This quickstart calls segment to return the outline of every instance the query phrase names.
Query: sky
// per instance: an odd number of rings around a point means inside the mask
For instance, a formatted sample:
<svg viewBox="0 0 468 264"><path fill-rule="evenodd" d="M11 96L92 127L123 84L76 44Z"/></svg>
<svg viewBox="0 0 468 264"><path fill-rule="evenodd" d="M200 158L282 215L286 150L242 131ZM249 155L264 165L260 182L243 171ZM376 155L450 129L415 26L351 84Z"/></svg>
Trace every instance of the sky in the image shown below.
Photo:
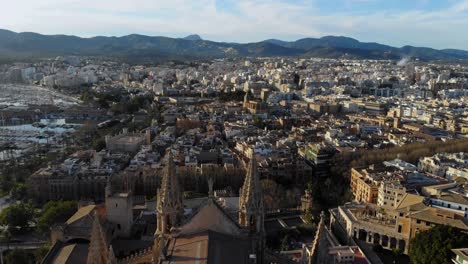
<svg viewBox="0 0 468 264"><path fill-rule="evenodd" d="M376 42L399 47L408 45L438 48L454 48L468 50L468 0L10 0L2 0L0 11L0 28L20 32L36 32L44 34L65 34L85 37L98 36L121 36L135 33L154 36L183 37L190 34L199 34L202 38L215 41L236 42L255 42L272 38L291 41L307 37L319 37L332 35L352 37L365 42Z"/></svg>

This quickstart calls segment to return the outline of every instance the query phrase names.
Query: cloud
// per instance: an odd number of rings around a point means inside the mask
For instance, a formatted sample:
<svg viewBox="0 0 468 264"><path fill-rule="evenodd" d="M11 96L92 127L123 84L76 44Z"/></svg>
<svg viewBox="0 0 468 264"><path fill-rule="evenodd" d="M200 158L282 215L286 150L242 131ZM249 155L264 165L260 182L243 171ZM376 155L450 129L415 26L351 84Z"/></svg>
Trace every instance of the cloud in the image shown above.
<svg viewBox="0 0 468 264"><path fill-rule="evenodd" d="M44 0L16 0L2 3L0 27L17 31L33 31L48 34L75 34L83 36L106 35L123 35L133 33L179 37L187 34L196 33L205 38L223 41L238 41L245 42L258 41L268 38L281 38L290 40L305 37L317 37L325 35L342 35L354 37L366 41L375 41L398 46L406 44L444 48L448 47L468 49L468 36L460 33L468 27L468 0L448 1L443 8L433 9L383 10L369 10L359 7L369 5L379 5L381 0L206 0ZM432 1L420 0L426 6L430 7ZM331 10L322 8L325 3L331 6Z"/></svg>

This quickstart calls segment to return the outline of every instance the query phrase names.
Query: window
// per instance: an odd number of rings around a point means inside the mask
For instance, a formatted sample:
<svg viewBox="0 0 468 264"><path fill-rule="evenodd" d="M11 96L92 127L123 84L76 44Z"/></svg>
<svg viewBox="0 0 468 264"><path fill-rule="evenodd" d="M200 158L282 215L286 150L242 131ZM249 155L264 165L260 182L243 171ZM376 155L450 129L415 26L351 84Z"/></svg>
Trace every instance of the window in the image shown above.
<svg viewBox="0 0 468 264"><path fill-rule="evenodd" d="M420 222L422 221L418 219L416 222L418 224L422 223Z"/></svg>
<svg viewBox="0 0 468 264"><path fill-rule="evenodd" d="M402 231L402 227L400 224L398 227L398 233L401 233Z"/></svg>

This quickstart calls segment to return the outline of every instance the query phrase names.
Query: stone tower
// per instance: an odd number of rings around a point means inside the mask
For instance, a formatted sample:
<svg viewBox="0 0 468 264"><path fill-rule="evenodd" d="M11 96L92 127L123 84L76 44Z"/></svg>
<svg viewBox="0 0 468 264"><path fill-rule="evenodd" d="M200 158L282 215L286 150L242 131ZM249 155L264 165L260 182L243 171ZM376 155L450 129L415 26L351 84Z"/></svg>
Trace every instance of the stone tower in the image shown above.
<svg viewBox="0 0 468 264"><path fill-rule="evenodd" d="M247 172L243 186L240 191L239 206L239 224L249 230L252 241L252 250L257 256L257 263L262 263L264 247L264 210L262 188L261 186L257 169L257 163L255 154L252 150L251 160L248 166Z"/></svg>
<svg viewBox="0 0 468 264"><path fill-rule="evenodd" d="M303 213L305 213L313 208L313 198L312 194L310 190L306 189L304 194L301 198L301 209Z"/></svg>
<svg viewBox="0 0 468 264"><path fill-rule="evenodd" d="M156 208L157 218L157 227L156 234L167 234L172 227L177 227L181 222L183 214L183 202L174 162L172 153L170 150L167 155L168 157L162 180L161 186L158 190L157 195L157 204Z"/></svg>
<svg viewBox="0 0 468 264"><path fill-rule="evenodd" d="M133 225L133 196L131 191L123 193L114 193L111 184L110 176L105 189L105 200L107 216L107 220L117 225L117 231L116 235L123 237L129 237L131 234L131 229Z"/></svg>
<svg viewBox="0 0 468 264"><path fill-rule="evenodd" d="M243 107L246 108L247 108L248 104L248 103L250 100L251 99L250 94L250 90L247 90L245 93L243 103Z"/></svg>

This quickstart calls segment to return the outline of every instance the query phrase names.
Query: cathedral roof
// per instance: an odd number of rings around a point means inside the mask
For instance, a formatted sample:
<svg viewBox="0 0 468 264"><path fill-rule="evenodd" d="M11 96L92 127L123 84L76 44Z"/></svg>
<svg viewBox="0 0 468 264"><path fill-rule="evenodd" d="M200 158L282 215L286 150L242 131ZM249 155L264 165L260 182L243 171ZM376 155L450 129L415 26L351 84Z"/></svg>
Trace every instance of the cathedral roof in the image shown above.
<svg viewBox="0 0 468 264"><path fill-rule="evenodd" d="M170 257L165 261L161 262L165 264L172 263L176 263L180 264L185 263L212 263L235 264L249 263L249 257L250 241L247 239L235 236L224 234L210 230L206 230L197 233L181 235L171 240L168 247L167 252Z"/></svg>
<svg viewBox="0 0 468 264"><path fill-rule="evenodd" d="M88 243L65 243L58 240L41 262L45 264L51 263L60 264L77 264L86 263L88 252Z"/></svg>
<svg viewBox="0 0 468 264"><path fill-rule="evenodd" d="M237 222L232 219L215 201L210 199L207 204L199 210L199 211L188 223L181 227L180 234L188 234L197 232L205 230L210 230L222 233L234 235L241 235L241 229Z"/></svg>

